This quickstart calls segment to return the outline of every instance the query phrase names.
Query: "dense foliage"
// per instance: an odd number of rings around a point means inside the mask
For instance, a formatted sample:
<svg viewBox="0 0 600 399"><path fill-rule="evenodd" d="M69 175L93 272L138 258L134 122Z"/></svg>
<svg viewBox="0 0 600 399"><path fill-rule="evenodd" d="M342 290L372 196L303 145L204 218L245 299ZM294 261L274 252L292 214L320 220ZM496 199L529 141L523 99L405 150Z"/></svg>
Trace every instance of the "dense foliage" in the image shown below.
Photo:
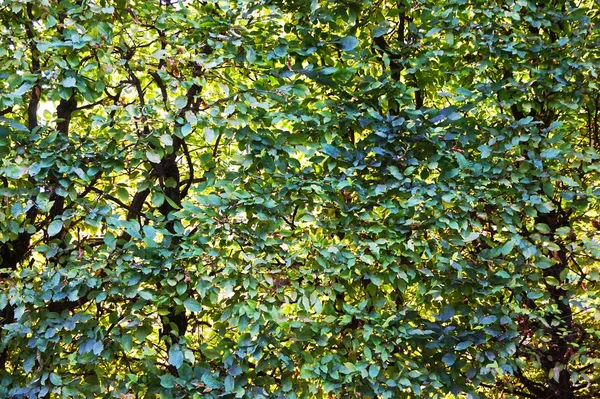
<svg viewBox="0 0 600 399"><path fill-rule="evenodd" d="M396 398L600 398L599 200L600 98L600 5L594 0L418 0L390 1L218 0L0 0L0 240L0 397L19 398L218 398L322 398L345 397Z"/></svg>

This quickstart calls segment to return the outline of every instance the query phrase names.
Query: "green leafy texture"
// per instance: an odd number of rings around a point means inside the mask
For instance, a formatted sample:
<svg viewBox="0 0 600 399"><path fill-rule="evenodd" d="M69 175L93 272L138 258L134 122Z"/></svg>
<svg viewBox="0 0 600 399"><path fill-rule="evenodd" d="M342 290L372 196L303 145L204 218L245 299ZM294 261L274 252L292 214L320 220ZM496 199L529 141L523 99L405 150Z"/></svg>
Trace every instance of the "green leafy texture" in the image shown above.
<svg viewBox="0 0 600 399"><path fill-rule="evenodd" d="M5 212L0 212L0 380L0 397L95 397L107 393L113 397L214 398L295 398L360 397L371 398L538 397L543 398L600 397L598 289L599 168L598 85L600 36L598 3L592 0L552 2L479 2L428 0L417 2L309 2L295 1L241 2L135 1L2 1L0 46L0 194Z"/></svg>

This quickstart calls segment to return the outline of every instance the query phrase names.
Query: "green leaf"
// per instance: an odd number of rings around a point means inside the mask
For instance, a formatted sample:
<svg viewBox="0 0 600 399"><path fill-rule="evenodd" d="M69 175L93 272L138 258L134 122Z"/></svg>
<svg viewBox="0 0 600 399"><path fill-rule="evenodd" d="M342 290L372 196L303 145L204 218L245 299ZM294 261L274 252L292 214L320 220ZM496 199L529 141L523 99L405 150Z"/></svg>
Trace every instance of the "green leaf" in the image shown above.
<svg viewBox="0 0 600 399"><path fill-rule="evenodd" d="M56 386L60 386L62 385L62 381L61 376L55 373L50 373L49 378L50 382L54 385Z"/></svg>
<svg viewBox="0 0 600 399"><path fill-rule="evenodd" d="M478 151L479 150L481 154L481 158L484 159L489 157L491 153L491 147L490 147L487 145L482 145L478 147Z"/></svg>
<svg viewBox="0 0 600 399"><path fill-rule="evenodd" d="M12 128L18 131L23 132L29 132L29 129L24 125L14 120L8 118L2 117L0 117L0 121L5 123L9 125Z"/></svg>
<svg viewBox="0 0 600 399"><path fill-rule="evenodd" d="M448 119L452 121L457 121L463 118L462 114L461 114L458 112L453 112L448 115Z"/></svg>
<svg viewBox="0 0 600 399"><path fill-rule="evenodd" d="M175 107L178 109L182 109L186 107L188 101L187 97L183 96L180 96L175 99Z"/></svg>
<svg viewBox="0 0 600 399"><path fill-rule="evenodd" d="M358 39L356 37L352 36L347 36L342 38L337 41L338 45L339 48L344 51L350 51L357 47L360 43Z"/></svg>
<svg viewBox="0 0 600 399"><path fill-rule="evenodd" d="M209 388L213 389L217 389L221 388L223 384L222 380L218 379L213 376L209 374L204 374L201 379L204 384Z"/></svg>
<svg viewBox="0 0 600 399"><path fill-rule="evenodd" d="M245 46L246 52L246 59L248 63L254 63L256 60L256 53L252 47L248 46L246 48Z"/></svg>
<svg viewBox="0 0 600 399"><path fill-rule="evenodd" d="M164 134L160 136L160 140L163 145L166 146L172 146L173 144L173 139L171 135L167 134Z"/></svg>
<svg viewBox="0 0 600 399"><path fill-rule="evenodd" d="M164 202L165 198L164 194L158 191L154 191L152 194L151 199L152 204L156 207L160 207Z"/></svg>
<svg viewBox="0 0 600 399"><path fill-rule="evenodd" d="M460 343L456 345L455 350L460 351L464 350L472 346L473 344L473 342L469 340L461 342Z"/></svg>
<svg viewBox="0 0 600 399"><path fill-rule="evenodd" d="M76 79L73 77L66 77L61 83L62 86L66 88L72 88L76 86Z"/></svg>
<svg viewBox="0 0 600 399"><path fill-rule="evenodd" d="M123 347L123 349L127 352L131 351L133 348L133 338L131 334L124 334L121 338L121 343Z"/></svg>
<svg viewBox="0 0 600 399"><path fill-rule="evenodd" d="M386 21L382 23L381 23L374 28L372 32L372 37L376 38L384 35L388 32L390 28L390 24Z"/></svg>
<svg viewBox="0 0 600 399"><path fill-rule="evenodd" d="M56 220L52 222L48 226L47 230L48 236L52 237L62 231L63 227L63 222L60 220Z"/></svg>
<svg viewBox="0 0 600 399"><path fill-rule="evenodd" d="M507 272L503 270L501 270L495 273L495 274L500 277L508 279L512 276Z"/></svg>
<svg viewBox="0 0 600 399"><path fill-rule="evenodd" d="M235 380L234 379L232 376L228 376L225 378L224 385L225 393L229 393L233 392Z"/></svg>
<svg viewBox="0 0 600 399"><path fill-rule="evenodd" d="M470 242L474 241L479 238L480 234L479 232L471 232L464 238L464 242Z"/></svg>
<svg viewBox="0 0 600 399"><path fill-rule="evenodd" d="M530 292L527 295L528 298L533 300L541 298L544 296L543 293L534 291Z"/></svg>
<svg viewBox="0 0 600 399"><path fill-rule="evenodd" d="M192 127L190 123L187 123L182 126L181 127L181 133L183 137L185 137L189 135L191 133Z"/></svg>
<svg viewBox="0 0 600 399"><path fill-rule="evenodd" d="M175 379L172 375L166 374L168 375L164 375L160 376L160 385L165 388L170 389L174 387L175 385Z"/></svg>
<svg viewBox="0 0 600 399"><path fill-rule="evenodd" d="M187 310L194 313L198 313L202 311L202 307L199 302L193 299L193 298L189 298L184 301L184 305Z"/></svg>
<svg viewBox="0 0 600 399"><path fill-rule="evenodd" d="M30 373L33 368L35 364L35 357L32 355L30 355L24 360L23 365L23 369L27 374Z"/></svg>
<svg viewBox="0 0 600 399"><path fill-rule="evenodd" d="M187 290L187 284L184 282L179 282L176 287L176 291L178 295L183 295Z"/></svg>
<svg viewBox="0 0 600 399"><path fill-rule="evenodd" d="M144 225L142 228L144 234L148 239L153 240L156 236L156 230L153 226L149 225Z"/></svg>
<svg viewBox="0 0 600 399"><path fill-rule="evenodd" d="M408 375L412 378L417 378L421 376L423 374L417 370L413 370L408 373Z"/></svg>
<svg viewBox="0 0 600 399"><path fill-rule="evenodd" d="M550 267L556 263L552 260L547 258L538 258L540 259L536 259L535 264L538 268L542 269L546 269Z"/></svg>
<svg viewBox="0 0 600 399"><path fill-rule="evenodd" d="M124 202L128 201L129 197L129 195L128 191L124 188L119 188L117 191L117 196L120 200Z"/></svg>
<svg viewBox="0 0 600 399"><path fill-rule="evenodd" d="M482 318L479 322L479 324L486 325L492 324L496 322L497 321L497 317L493 315L492 315Z"/></svg>
<svg viewBox="0 0 600 399"><path fill-rule="evenodd" d="M373 364L374 365L369 366L369 370L368 373L369 377L373 379L377 377L378 376L380 371L379 367Z"/></svg>
<svg viewBox="0 0 600 399"><path fill-rule="evenodd" d="M354 373L358 371L356 367L353 363L347 362L343 364L345 370L345 374L350 374Z"/></svg>
<svg viewBox="0 0 600 399"><path fill-rule="evenodd" d="M170 364L175 367L178 368L183 364L184 356L179 345L174 345L169 348L168 357L169 364Z"/></svg>
<svg viewBox="0 0 600 399"><path fill-rule="evenodd" d="M205 128L204 131L205 139L208 144L209 142L209 144L214 142L217 136L212 128Z"/></svg>
<svg viewBox="0 0 600 399"><path fill-rule="evenodd" d="M144 342L145 341L147 336L151 334L153 330L151 326L143 325L141 325L135 330L134 335L136 339L142 342Z"/></svg>
<svg viewBox="0 0 600 399"><path fill-rule="evenodd" d="M535 225L535 229L541 233L543 234L547 234L551 232L550 228L547 224L543 223L538 223Z"/></svg>
<svg viewBox="0 0 600 399"><path fill-rule="evenodd" d="M544 150L541 154L542 158L552 159L557 157L560 153L561 151L558 149L552 148L551 148Z"/></svg>
<svg viewBox="0 0 600 399"><path fill-rule="evenodd" d="M448 305L443 308L438 317L439 320L443 322L446 321L450 320L454 315L455 311L453 306L449 305Z"/></svg>
<svg viewBox="0 0 600 399"><path fill-rule="evenodd" d="M34 85L34 83L28 82L24 82L13 94L17 96L21 96L28 92Z"/></svg>
<svg viewBox="0 0 600 399"><path fill-rule="evenodd" d="M545 278L546 283L551 286L556 286L560 285L560 282L555 277L549 276Z"/></svg>
<svg viewBox="0 0 600 399"><path fill-rule="evenodd" d="M560 178L562 182L571 187L576 187L580 185L575 181L569 177L565 176L561 176Z"/></svg>
<svg viewBox="0 0 600 399"><path fill-rule="evenodd" d="M430 37L441 31L441 28L432 28L427 32L425 36L428 37Z"/></svg>
<svg viewBox="0 0 600 399"><path fill-rule="evenodd" d="M79 59L77 55L77 54L72 53L68 55L67 55L66 59L69 64L70 67L72 68L76 68L79 64Z"/></svg>
<svg viewBox="0 0 600 399"><path fill-rule="evenodd" d="M161 162L161 156L155 152L153 151L147 150L146 152L146 156L149 161L153 163L157 164Z"/></svg>
<svg viewBox="0 0 600 399"><path fill-rule="evenodd" d="M452 366L455 362L457 358L455 354L451 353L447 353L442 357L442 361L448 366Z"/></svg>
<svg viewBox="0 0 600 399"><path fill-rule="evenodd" d="M20 202L16 202L12 205L11 210L11 214L14 216L12 217L17 217L22 214L23 210L23 208Z"/></svg>
<svg viewBox="0 0 600 399"><path fill-rule="evenodd" d="M277 57L285 57L287 54L288 49L287 45L280 45L276 46L273 52Z"/></svg>

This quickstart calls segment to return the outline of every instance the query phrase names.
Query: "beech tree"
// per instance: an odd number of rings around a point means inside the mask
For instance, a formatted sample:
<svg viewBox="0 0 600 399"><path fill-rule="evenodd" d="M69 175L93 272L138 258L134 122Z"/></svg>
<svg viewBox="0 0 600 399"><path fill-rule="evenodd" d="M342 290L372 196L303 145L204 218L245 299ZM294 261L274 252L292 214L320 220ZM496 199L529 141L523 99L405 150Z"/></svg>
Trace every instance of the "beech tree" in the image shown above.
<svg viewBox="0 0 600 399"><path fill-rule="evenodd" d="M0 263L0 396L11 398L348 398L517 398L578 399L600 397L599 201L600 95L600 7L596 0L456 0L348 1L213 0L0 0Z"/></svg>

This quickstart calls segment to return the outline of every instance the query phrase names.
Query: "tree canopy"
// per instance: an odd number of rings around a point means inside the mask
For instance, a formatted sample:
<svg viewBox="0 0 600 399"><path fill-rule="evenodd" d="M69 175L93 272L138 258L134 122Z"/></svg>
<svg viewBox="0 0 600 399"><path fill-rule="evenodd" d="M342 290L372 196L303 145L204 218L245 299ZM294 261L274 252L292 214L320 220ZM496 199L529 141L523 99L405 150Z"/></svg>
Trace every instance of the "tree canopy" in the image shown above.
<svg viewBox="0 0 600 399"><path fill-rule="evenodd" d="M596 0L401 0L304 1L300 0L0 0L0 299L0 397L17 398L419 398L517 398L578 399L600 397L600 302L599 295L600 121L600 6Z"/></svg>

